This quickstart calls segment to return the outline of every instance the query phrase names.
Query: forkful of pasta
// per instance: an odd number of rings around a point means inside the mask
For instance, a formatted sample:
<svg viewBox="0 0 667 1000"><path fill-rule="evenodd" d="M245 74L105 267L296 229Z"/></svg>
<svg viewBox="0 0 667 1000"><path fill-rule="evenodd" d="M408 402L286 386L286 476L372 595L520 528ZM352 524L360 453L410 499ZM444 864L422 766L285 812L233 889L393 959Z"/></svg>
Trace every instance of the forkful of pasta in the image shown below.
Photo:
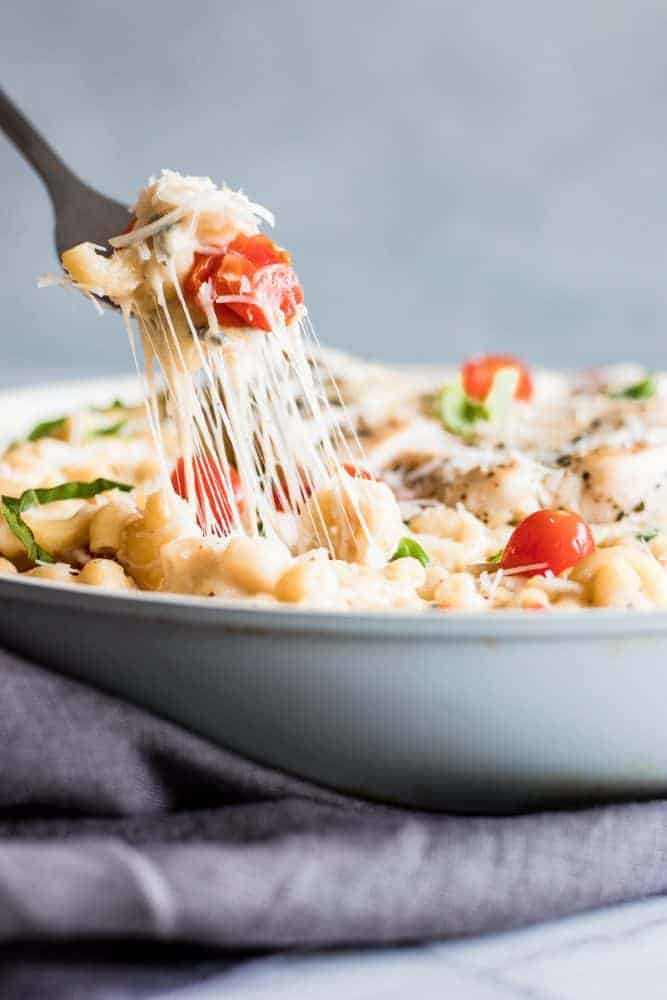
<svg viewBox="0 0 667 1000"><path fill-rule="evenodd" d="M274 224L272 214L239 191L216 186L211 180L164 171L139 193L127 231L111 240L112 257L99 257L88 242L63 253L63 265L71 281L83 291L106 295L121 308L135 356L140 364L134 330L138 328L149 411L155 413L155 372L159 371L176 429L181 460L171 484L182 497L196 498L201 525L208 534L236 532L280 538L293 549L325 548L333 556L370 564L383 564L393 550L402 520L391 491L363 471L363 456L344 405L331 406L331 383L316 360L318 345L304 305L303 292L289 253L259 229L262 223ZM158 454L161 450L159 420L153 419Z"/></svg>
<svg viewBox="0 0 667 1000"><path fill-rule="evenodd" d="M128 207L104 195L81 180L63 161L40 133L0 87L0 127L45 183L55 215L55 248L73 279L82 278L81 287L119 308L124 300L131 296L140 283L140 270L133 255L117 252L138 246L146 260L146 241L153 238L163 251L156 256L164 261L169 255L168 230L187 215L190 201L193 207L215 188L186 192L180 204L162 206L166 213L161 217L146 198L137 207L137 214L131 217ZM224 326L247 326L269 331L271 322L265 307L260 306L248 293L253 291L263 298L275 291L287 321L293 317L296 305L303 301L300 285L290 267L289 253L279 250L267 236L258 236L253 211L257 209L266 222L274 223L271 214L252 205L234 192L228 191L214 198L222 210L235 199L239 229L235 240L229 240L230 231L207 227L211 220L205 213L198 230L202 250L194 258L192 250L176 256L177 274L183 279L185 261L189 266L188 297L193 303L202 284L212 280L217 293L214 311ZM256 280L257 271L270 266L270 273L263 271L260 281Z"/></svg>

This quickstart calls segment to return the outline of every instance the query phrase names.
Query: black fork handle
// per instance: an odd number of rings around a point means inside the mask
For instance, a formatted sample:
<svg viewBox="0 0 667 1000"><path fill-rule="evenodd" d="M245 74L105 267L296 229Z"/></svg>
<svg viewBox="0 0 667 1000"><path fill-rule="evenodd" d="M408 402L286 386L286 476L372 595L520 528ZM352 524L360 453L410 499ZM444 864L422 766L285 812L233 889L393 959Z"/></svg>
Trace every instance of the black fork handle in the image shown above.
<svg viewBox="0 0 667 1000"><path fill-rule="evenodd" d="M41 134L20 111L4 90L0 86L0 128L41 178L45 184L55 204L59 201L67 189L71 188L73 183L80 183L75 174L66 166L52 147Z"/></svg>

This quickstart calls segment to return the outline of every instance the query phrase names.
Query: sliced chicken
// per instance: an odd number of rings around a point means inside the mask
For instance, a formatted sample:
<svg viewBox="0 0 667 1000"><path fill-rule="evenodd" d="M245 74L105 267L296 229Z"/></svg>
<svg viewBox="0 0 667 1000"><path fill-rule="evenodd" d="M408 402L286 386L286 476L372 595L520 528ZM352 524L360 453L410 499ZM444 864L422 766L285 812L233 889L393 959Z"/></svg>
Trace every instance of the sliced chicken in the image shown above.
<svg viewBox="0 0 667 1000"><path fill-rule="evenodd" d="M437 493L437 498L449 506L461 503L481 520L492 527L516 523L545 504L544 485L546 469L531 460L516 457L490 468L476 467L442 484Z"/></svg>
<svg viewBox="0 0 667 1000"><path fill-rule="evenodd" d="M643 518L667 522L667 444L654 445L644 442L624 446L602 446L582 455L573 455L553 493L554 505L577 510L589 521L596 524L621 520L627 516L641 513Z"/></svg>

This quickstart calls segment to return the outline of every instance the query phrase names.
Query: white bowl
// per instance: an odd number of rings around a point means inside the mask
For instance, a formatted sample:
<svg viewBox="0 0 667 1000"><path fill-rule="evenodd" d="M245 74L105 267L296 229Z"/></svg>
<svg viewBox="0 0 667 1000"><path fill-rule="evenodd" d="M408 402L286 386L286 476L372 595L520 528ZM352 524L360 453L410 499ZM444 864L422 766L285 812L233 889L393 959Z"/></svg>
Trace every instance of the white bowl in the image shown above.
<svg viewBox="0 0 667 1000"><path fill-rule="evenodd" d="M667 791L667 673L667 614L598 611L538 615L507 611L485 615L342 614L223 605L212 600L165 595L113 593L5 576L0 579L0 642L50 667L119 694L251 758L352 793L415 806L469 812L503 812L608 799L660 795ZM7 396L12 399L12 432L83 401L101 402L117 393L119 386L106 380L41 390L0 394L0 427L8 425ZM24 420L15 410L18 405L29 407Z"/></svg>

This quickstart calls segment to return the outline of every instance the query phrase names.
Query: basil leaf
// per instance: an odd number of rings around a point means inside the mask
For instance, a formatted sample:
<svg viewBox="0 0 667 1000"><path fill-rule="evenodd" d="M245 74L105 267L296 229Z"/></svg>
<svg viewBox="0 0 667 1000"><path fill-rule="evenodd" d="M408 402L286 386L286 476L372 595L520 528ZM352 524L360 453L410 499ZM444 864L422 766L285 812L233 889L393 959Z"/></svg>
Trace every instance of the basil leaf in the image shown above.
<svg viewBox="0 0 667 1000"><path fill-rule="evenodd" d="M657 392L657 382L654 376L650 375L644 379L634 384L619 392L609 394L611 398L619 399L623 398L635 400L645 400L651 398Z"/></svg>
<svg viewBox="0 0 667 1000"><path fill-rule="evenodd" d="M21 503L20 499L3 496L0 502L0 507L5 522L12 533L23 545L29 558L33 562L51 563L55 561L52 556L38 545L30 528L23 520L21 514Z"/></svg>
<svg viewBox="0 0 667 1000"><path fill-rule="evenodd" d="M487 562L495 564L499 564L501 562L505 549L501 548L494 553L488 557Z"/></svg>
<svg viewBox="0 0 667 1000"><path fill-rule="evenodd" d="M417 559L423 567L429 563L429 557L421 545L415 540L408 537L404 537L400 541L395 552L389 561L394 561L401 558L411 557Z"/></svg>
<svg viewBox="0 0 667 1000"><path fill-rule="evenodd" d="M30 508L62 500L75 499L89 499L105 491L116 489L127 492L134 488L130 485L102 478L87 482L68 482L54 487L31 489L26 491L18 498L2 496L0 503L0 508L5 521L10 530L24 546L31 561L37 562L54 563L54 558L38 545L30 528L21 515Z"/></svg>
<svg viewBox="0 0 667 1000"><path fill-rule="evenodd" d="M516 368L510 366L500 369L495 373L491 387L487 396L482 402L472 398L466 394L460 383L446 385L441 392L439 403L440 417L445 427L452 432L463 436L474 434L478 421L498 420L505 417L514 399L520 376Z"/></svg>
<svg viewBox="0 0 667 1000"><path fill-rule="evenodd" d="M112 436L118 435L127 423L127 420L121 420L109 426L96 429L90 432L90 436L94 438Z"/></svg>
<svg viewBox="0 0 667 1000"><path fill-rule="evenodd" d="M32 429L27 438L28 441L33 442L45 437L55 437L59 431L63 430L66 423L67 417L63 416L49 421L45 421L38 424Z"/></svg>
<svg viewBox="0 0 667 1000"><path fill-rule="evenodd" d="M489 413L484 403L474 400L467 396L460 384L452 384L444 387L441 393L439 403L440 417L446 429L460 435L468 435L474 433L476 423L480 420L489 420Z"/></svg>
<svg viewBox="0 0 667 1000"><path fill-rule="evenodd" d="M112 410L119 409L129 409L119 398L115 398L111 403L106 406L100 407L91 407L92 411L100 413L106 413Z"/></svg>

